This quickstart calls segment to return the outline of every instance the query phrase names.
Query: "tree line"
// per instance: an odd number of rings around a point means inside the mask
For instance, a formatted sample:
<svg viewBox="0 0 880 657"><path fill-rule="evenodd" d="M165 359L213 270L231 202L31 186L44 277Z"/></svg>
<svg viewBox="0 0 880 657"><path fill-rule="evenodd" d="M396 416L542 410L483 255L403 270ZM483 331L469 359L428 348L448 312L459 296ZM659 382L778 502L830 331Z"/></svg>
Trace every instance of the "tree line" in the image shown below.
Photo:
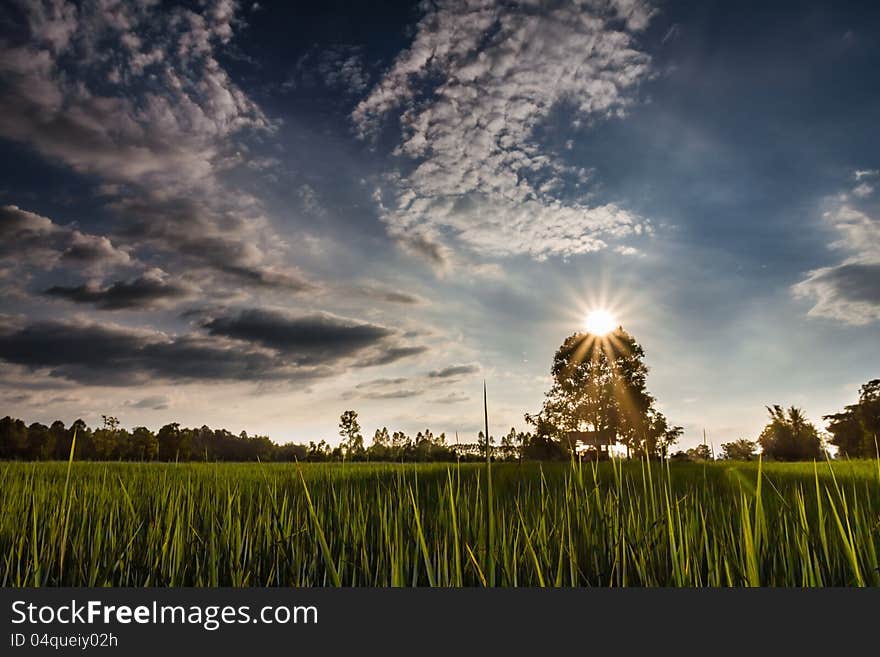
<svg viewBox="0 0 880 657"><path fill-rule="evenodd" d="M824 458L826 446L822 435L798 407L768 406L769 422L755 441L746 438L722 444L719 456L707 444L674 453L671 449L683 434L682 427L670 425L646 387L647 368L642 347L621 327L603 336L574 333L557 349L551 369L552 385L538 414L524 414L533 431L518 432L513 428L498 441L480 433L474 442L451 444L444 433L436 434L427 429L412 437L400 431L390 432L384 427L375 431L370 445L366 446L356 410L346 410L339 419L340 444L332 448L326 440L304 444L276 444L266 436L236 435L224 429L186 428L172 422L155 433L142 426L129 431L121 427L117 418L102 415L102 427L92 430L80 419L67 428L60 420L47 426L6 417L0 420L0 459L67 459L74 431L77 435L77 458L98 460L175 461L440 461L492 459L565 460L573 457L608 458L608 445L624 446L627 456L703 461L719 457L736 460L753 460L759 451L765 459L792 461ZM856 458L875 457L880 429L880 378L861 386L858 403L846 407L842 412L826 416L829 445L834 445L841 456Z"/></svg>
<svg viewBox="0 0 880 657"><path fill-rule="evenodd" d="M827 442L815 425L808 421L803 411L793 406L785 410L780 405L768 406L769 421L756 440L742 439L722 444L720 458L731 460L755 460L759 452L764 460L799 461L822 459L826 456L826 443L836 448L838 458L877 458L880 439L880 379L874 379L861 386L858 401L854 404L846 406L842 412L822 416L826 422ZM675 460L711 461L716 456L706 444L671 455Z"/></svg>
<svg viewBox="0 0 880 657"><path fill-rule="evenodd" d="M401 431L390 432L386 427L376 430L371 445L365 446L357 414L354 410L343 413L340 419L341 444L332 447L326 440L304 444L289 443L278 444L266 436L233 433L225 429L186 428L177 423L166 424L155 432L142 425L127 431L116 417L103 415L101 427L92 429L80 418L67 427L60 419L47 426L37 422L29 424L9 416L0 419L0 460L67 460L76 433L75 458L79 460L114 461L260 461L266 462L395 461L405 462L475 460L485 458L486 442L481 431L474 443L448 444L445 433L435 434L428 428L411 436ZM513 447L525 443L524 434L511 430L496 447L494 437L487 442L494 459L520 458L522 454Z"/></svg>
<svg viewBox="0 0 880 657"><path fill-rule="evenodd" d="M448 444L446 433L434 434L429 428L410 436L401 431L390 432L386 427L376 430L370 444L366 446L356 410L342 413L339 424L340 444L332 447L326 440L304 444L277 444L266 436L233 433L225 429L186 428L177 423L169 423L154 432L143 425L127 431L114 416L102 416L102 426L93 430L80 418L67 427L60 419L47 426L37 422L27 425L24 421L7 416L0 420L0 460L64 460L69 457L74 431L76 435L76 458L83 460L162 461L255 461L272 462L393 461L397 462L472 461L486 459L487 451L493 460L566 460L572 457L571 445L561 438L511 429L498 440L479 431L474 442ZM668 454L669 459L701 462L720 459L743 461L756 460L759 452L765 460L794 461L825 458L825 442L819 430L807 419L802 409L768 406L769 421L756 440L744 438L722 444L718 455L706 444ZM877 456L880 437L880 378L861 386L858 403L846 406L842 412L823 416L827 422L828 444L836 446L838 457L855 458L873 458Z"/></svg>

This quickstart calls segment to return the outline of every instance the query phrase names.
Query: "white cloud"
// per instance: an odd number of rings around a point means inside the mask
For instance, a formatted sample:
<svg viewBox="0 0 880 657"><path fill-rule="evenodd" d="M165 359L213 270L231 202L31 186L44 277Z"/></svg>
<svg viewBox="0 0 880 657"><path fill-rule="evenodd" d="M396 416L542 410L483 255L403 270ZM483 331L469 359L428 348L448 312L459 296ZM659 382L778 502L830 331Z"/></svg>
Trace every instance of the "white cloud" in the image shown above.
<svg viewBox="0 0 880 657"><path fill-rule="evenodd" d="M457 243L479 253L494 256L526 254L536 258L571 255L605 249L608 240L619 240L649 228L642 218L615 204L593 205L586 198L566 199L566 178L581 178L579 172L542 150L533 133L561 103L571 106L579 117L588 121L621 115L632 101L632 89L650 73L650 58L635 48L633 32L645 28L653 12L646 3L629 1L564 3L554 8L538 11L528 2L502 4L479 0L452 0L436 3L419 23L411 46L402 53L351 116L362 138L376 133L389 115L398 113L403 136L395 152L407 162L407 171L390 177L392 199L379 205L389 231L402 245L440 265L450 257L452 245Z"/></svg>
<svg viewBox="0 0 880 657"><path fill-rule="evenodd" d="M867 183L862 183L853 188L852 193L860 198L866 198L871 195L874 191L874 186Z"/></svg>
<svg viewBox="0 0 880 657"><path fill-rule="evenodd" d="M857 207L846 194L832 200L832 206L824 213L824 217L840 234L840 239L831 244L832 248L843 251L848 254L840 264L811 271L804 280L793 286L792 291L797 298L813 299L814 305L807 314L811 316L835 319L846 323L859 325L880 320L880 218Z"/></svg>
<svg viewBox="0 0 880 657"><path fill-rule="evenodd" d="M262 285L300 277L284 263L284 245L275 232L258 199L226 183L223 172L248 161L247 147L238 139L247 133L271 134L275 125L222 68L216 51L231 40L240 21L235 17L237 3L227 0L200 3L194 10L151 2L87 3L79 6L61 1L21 2L22 30L29 38L16 42L0 41L0 136L27 144L50 161L97 179L100 189L126 226L113 239L132 248L146 247L184 257L188 267L201 267ZM218 250L198 247L199 241Z"/></svg>

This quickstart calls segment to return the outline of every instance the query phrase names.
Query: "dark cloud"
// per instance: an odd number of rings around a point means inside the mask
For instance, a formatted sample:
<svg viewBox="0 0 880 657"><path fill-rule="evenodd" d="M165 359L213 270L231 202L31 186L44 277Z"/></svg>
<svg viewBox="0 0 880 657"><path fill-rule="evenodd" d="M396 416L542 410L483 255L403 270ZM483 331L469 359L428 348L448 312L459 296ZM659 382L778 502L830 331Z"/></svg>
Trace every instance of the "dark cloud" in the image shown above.
<svg viewBox="0 0 880 657"><path fill-rule="evenodd" d="M795 296L812 298L815 304L808 314L815 316L830 318L853 324L865 324L880 319L880 263L864 263L852 262L833 267L828 267L811 272L808 278L793 287Z"/></svg>
<svg viewBox="0 0 880 657"><path fill-rule="evenodd" d="M365 66L362 47L347 45L336 45L328 48L313 47L298 60L292 73L282 85L283 90L311 89L320 85L332 90L338 90L348 97L358 96L367 90L370 80Z"/></svg>
<svg viewBox="0 0 880 657"><path fill-rule="evenodd" d="M459 365L453 365L442 369L429 372L428 376L431 378L451 378L475 373L479 371L479 366L471 364L461 364Z"/></svg>
<svg viewBox="0 0 880 657"><path fill-rule="evenodd" d="M114 246L108 238L84 233L74 228L57 224L49 218L20 208L14 205L0 206L0 262L22 267L48 270L63 265L90 270L131 264L132 260L127 252Z"/></svg>
<svg viewBox="0 0 880 657"><path fill-rule="evenodd" d="M86 384L135 384L154 379L193 380L252 380L292 378L319 374L316 370L300 370L289 367L275 355L237 343L228 343L199 336L169 336L161 332L74 320L36 322L0 332L0 359L35 370L48 370L51 376L64 378Z"/></svg>
<svg viewBox="0 0 880 657"><path fill-rule="evenodd" d="M293 316L282 312L259 309L245 309L236 314L217 317L204 322L203 326L212 334L247 341L280 351L300 362L306 363L343 358L380 344L393 335L393 331L381 326L359 322L324 314Z"/></svg>
<svg viewBox="0 0 880 657"><path fill-rule="evenodd" d="M273 245L264 243L267 234L272 234L264 218L251 207L243 207L236 210L211 208L209 203L197 203L190 199L159 199L148 196L114 203L113 208L129 223L121 236L137 244L183 255L188 267L207 269L233 279L235 283L258 287L282 289L294 292L310 291L316 288L297 270L287 265L268 262L266 253Z"/></svg>
<svg viewBox="0 0 880 657"><path fill-rule="evenodd" d="M364 382L355 386L356 389L374 388L387 386L398 385L406 382L408 379L404 377L397 377L395 378L382 378Z"/></svg>
<svg viewBox="0 0 880 657"><path fill-rule="evenodd" d="M880 306L880 263L863 264L859 263L841 265L829 269L814 280L834 287L838 295L849 301L856 302L862 302L874 305Z"/></svg>
<svg viewBox="0 0 880 657"><path fill-rule="evenodd" d="M863 325L880 319L880 220L872 210L872 206L863 199L856 205L847 194L842 194L824 214L824 219L839 232L841 238L832 245L837 249L848 251L850 255L839 265L812 270L804 280L794 285L792 289L796 297L812 299L814 303L808 314L812 316L830 318L856 325ZM857 181L866 177L871 178L877 174L872 171L855 171L854 176Z"/></svg>
<svg viewBox="0 0 880 657"><path fill-rule="evenodd" d="M160 410L164 410L170 408L170 400L167 396L161 395L152 395L136 401L132 401L126 404L129 407L141 409Z"/></svg>
<svg viewBox="0 0 880 657"><path fill-rule="evenodd" d="M169 280L160 272L152 271L130 281L117 281L108 286L104 287L91 283L75 286L54 286L44 291L46 295L62 298L79 304L92 304L102 310L136 309L146 309L159 307L169 302L185 298L194 292L193 287Z"/></svg>
<svg viewBox="0 0 880 657"><path fill-rule="evenodd" d="M363 286L357 289L357 292L367 297L374 299L391 303L396 303L410 305L420 304L423 300L419 297L399 290L387 289L377 286Z"/></svg>
<svg viewBox="0 0 880 657"><path fill-rule="evenodd" d="M218 381L303 380L335 375L348 366L362 367L390 362L424 351L426 347L397 345L395 333L387 328L327 315L292 316L264 310L246 310L233 315L216 317L203 323L209 334L172 335L149 329L136 329L115 324L101 324L80 320L26 322L20 318L0 316L0 360L34 370L45 370L52 376L88 384L138 384L152 380L205 380Z"/></svg>
<svg viewBox="0 0 880 657"><path fill-rule="evenodd" d="M400 347L393 347L385 349L356 365L361 367L369 367L389 364L402 359L427 352L428 348L424 346L404 346Z"/></svg>
<svg viewBox="0 0 880 657"><path fill-rule="evenodd" d="M368 367L388 364L427 351L425 346L401 344L399 333L386 327L322 313L295 315L280 311L252 308L205 318L201 324L211 335L244 341L278 351L288 362L303 366L335 363L343 361L355 367Z"/></svg>

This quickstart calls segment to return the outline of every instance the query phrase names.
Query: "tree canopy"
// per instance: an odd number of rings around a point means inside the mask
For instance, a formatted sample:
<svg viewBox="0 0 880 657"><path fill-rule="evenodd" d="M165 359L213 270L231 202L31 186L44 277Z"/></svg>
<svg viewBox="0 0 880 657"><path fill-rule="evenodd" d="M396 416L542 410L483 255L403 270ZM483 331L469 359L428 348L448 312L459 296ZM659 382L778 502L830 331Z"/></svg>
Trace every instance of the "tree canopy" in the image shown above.
<svg viewBox="0 0 880 657"><path fill-rule="evenodd" d="M827 429L831 436L830 443L836 446L841 454L853 458L871 458L876 456L880 439L880 379L874 379L861 386L858 403L848 406L840 413L828 415L823 418L828 422Z"/></svg>
<svg viewBox="0 0 880 657"><path fill-rule="evenodd" d="M568 337L555 353L551 369L553 384L546 394L542 410L536 415L526 414L526 420L533 425L538 436L563 441L569 431L589 431L604 440L622 443L630 454L664 455L682 433L681 427L670 427L665 417L655 406L655 399L646 390L647 367L644 362L644 350L628 332L619 328L601 337L588 333L576 333Z"/></svg>
<svg viewBox="0 0 880 657"><path fill-rule="evenodd" d="M809 460L821 459L824 455L822 441L815 426L807 420L803 411L793 406L786 410L779 405L767 406L770 421L759 436L758 441L761 446L763 456L770 459L784 461Z"/></svg>

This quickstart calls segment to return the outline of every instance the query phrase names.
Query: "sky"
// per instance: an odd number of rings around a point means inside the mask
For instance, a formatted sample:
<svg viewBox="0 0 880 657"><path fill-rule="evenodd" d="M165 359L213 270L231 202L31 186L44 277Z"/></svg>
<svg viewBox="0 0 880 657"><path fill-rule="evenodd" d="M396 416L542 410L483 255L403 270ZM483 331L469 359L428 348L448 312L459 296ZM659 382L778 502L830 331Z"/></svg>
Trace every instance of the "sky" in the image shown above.
<svg viewBox="0 0 880 657"><path fill-rule="evenodd" d="M427 427L471 442L482 423L482 381L487 381L491 433L527 428L522 414L540 410L554 351L594 308L608 308L645 349L649 390L671 422L685 428L680 446L757 437L771 404L798 405L816 422L856 400L859 386L880 375L880 9L877 3L437 0L419 3L282 2L26 1L3 3L0 21L0 414L44 422L116 415L124 425L157 427L172 421L268 435L277 441L338 440L339 413L354 408L368 437L380 426L412 433Z"/></svg>

